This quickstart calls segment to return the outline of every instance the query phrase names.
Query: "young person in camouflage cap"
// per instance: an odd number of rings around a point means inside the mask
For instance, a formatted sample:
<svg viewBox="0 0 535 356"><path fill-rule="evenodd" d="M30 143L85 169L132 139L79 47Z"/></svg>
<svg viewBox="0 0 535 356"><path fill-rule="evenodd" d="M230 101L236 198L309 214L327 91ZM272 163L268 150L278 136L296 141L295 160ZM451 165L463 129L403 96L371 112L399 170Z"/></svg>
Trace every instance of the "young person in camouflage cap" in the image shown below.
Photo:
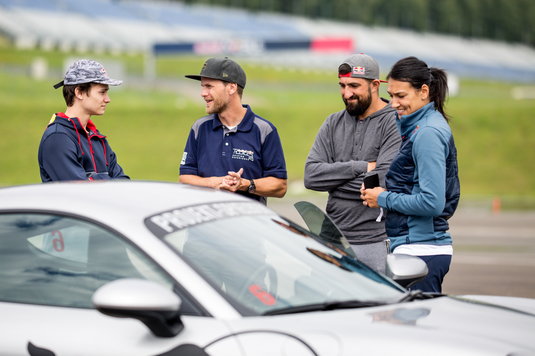
<svg viewBox="0 0 535 356"><path fill-rule="evenodd" d="M66 112L54 113L42 137L38 153L38 158L42 182L77 180L93 180L114 179L118 178L129 179L117 162L117 157L109 145L106 137L99 132L91 120L91 116L104 114L107 105L110 101L108 90L110 85L115 86L120 85L122 81L109 78L104 68L100 63L90 60L83 59L76 62L68 69L62 82L53 86L57 89L63 85L63 94L67 107Z"/></svg>

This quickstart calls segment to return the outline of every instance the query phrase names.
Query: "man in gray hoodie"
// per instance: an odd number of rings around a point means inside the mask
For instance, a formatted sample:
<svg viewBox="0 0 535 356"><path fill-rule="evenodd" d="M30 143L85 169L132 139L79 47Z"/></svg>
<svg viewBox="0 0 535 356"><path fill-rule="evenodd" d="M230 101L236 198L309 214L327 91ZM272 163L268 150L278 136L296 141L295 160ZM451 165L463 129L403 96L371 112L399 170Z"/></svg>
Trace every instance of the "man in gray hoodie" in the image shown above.
<svg viewBox="0 0 535 356"><path fill-rule="evenodd" d="M398 151L401 139L396 124L396 113L387 100L380 97L378 92L380 84L379 67L375 59L365 54L356 54L346 59L338 68L339 83L343 100L346 106L345 110L329 115L320 129L306 161L304 181L306 188L318 191L327 191L329 195L326 209L327 213L348 240L358 259L373 269L384 273L386 256L389 252L389 245L384 226L384 212L379 208L370 208L361 204L360 191L364 177L378 173L380 185L384 187L384 179L393 158Z"/></svg>

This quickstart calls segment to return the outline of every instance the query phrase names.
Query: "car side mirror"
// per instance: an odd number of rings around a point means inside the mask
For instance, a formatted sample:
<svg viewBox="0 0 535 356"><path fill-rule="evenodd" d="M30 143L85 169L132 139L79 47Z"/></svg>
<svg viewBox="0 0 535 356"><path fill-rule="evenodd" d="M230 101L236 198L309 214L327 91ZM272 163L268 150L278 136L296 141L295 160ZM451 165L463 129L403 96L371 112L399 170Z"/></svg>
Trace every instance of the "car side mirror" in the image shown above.
<svg viewBox="0 0 535 356"><path fill-rule="evenodd" d="M408 288L423 279L428 274L428 269L426 263L418 257L404 254L388 254L386 260L386 275L405 288Z"/></svg>
<svg viewBox="0 0 535 356"><path fill-rule="evenodd" d="M181 299L174 293L160 284L152 281L137 279L124 278L113 281L106 284L101 287L93 294L92 301L94 307L103 314L120 318L132 318L142 321L156 336L163 337L172 337L176 335L183 329L183 325L180 319L179 311L181 303Z"/></svg>

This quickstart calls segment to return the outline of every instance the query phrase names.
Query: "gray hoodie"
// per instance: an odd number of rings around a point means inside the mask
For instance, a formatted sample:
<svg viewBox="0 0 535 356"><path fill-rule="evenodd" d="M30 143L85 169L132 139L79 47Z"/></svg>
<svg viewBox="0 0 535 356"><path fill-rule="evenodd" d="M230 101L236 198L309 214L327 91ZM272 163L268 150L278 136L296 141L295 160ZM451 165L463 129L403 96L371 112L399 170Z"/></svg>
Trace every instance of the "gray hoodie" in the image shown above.
<svg viewBox="0 0 535 356"><path fill-rule="evenodd" d="M381 186L385 188L384 179L393 158L398 151L401 139L395 122L396 118L395 111L390 104L362 120L348 114L345 109L329 116L320 128L305 164L304 184L307 189L329 192L326 212L346 237L351 244L358 244L378 242L387 239L384 226L384 216L376 222L382 211L378 208L369 208L363 205L360 196L360 190L364 176L378 172ZM376 162L376 168L372 171L367 173L367 162Z"/></svg>

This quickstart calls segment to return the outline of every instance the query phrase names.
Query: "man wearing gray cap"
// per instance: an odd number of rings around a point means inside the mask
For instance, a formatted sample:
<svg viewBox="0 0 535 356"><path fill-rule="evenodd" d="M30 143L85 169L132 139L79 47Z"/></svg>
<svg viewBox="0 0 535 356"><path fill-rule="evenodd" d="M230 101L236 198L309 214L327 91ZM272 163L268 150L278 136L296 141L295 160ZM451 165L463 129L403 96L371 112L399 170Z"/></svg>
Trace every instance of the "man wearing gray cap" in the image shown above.
<svg viewBox="0 0 535 356"><path fill-rule="evenodd" d="M110 85L115 86L120 85L122 81L109 78L104 68L100 63L90 60L83 59L74 63L66 72L64 80L53 86L57 89L63 85L63 94L67 107L66 112L54 113L42 137L38 153L38 158L42 182L78 180L99 180L120 178L129 179L117 162L117 157L109 145L106 137L98 131L90 118L94 115L103 115L107 105L110 101L108 90Z"/></svg>
<svg viewBox="0 0 535 356"><path fill-rule="evenodd" d="M246 81L246 76L241 66L233 60L226 58L211 58L206 61L199 75L186 75L189 79L200 80L202 89L201 94L206 103L206 115L193 123L182 158L179 182L215 188L239 193L266 204L268 197L283 197L287 189L287 175L283 150L276 127L270 122L255 114L248 105L242 105L242 96Z"/></svg>
<svg viewBox="0 0 535 356"><path fill-rule="evenodd" d="M374 58L364 54L356 54L346 59L338 68L338 75L342 98L346 106L344 110L330 115L320 128L305 164L305 186L309 189L329 192L326 212L349 241L359 260L376 270L384 273L386 256L389 251L389 245L385 230L383 210L377 208L369 208L363 205L360 195L360 190L365 177L378 174L379 184L384 187L384 177L394 156L399 151L400 139L395 120L395 111L386 99L381 98L378 93L380 84L379 67Z"/></svg>

